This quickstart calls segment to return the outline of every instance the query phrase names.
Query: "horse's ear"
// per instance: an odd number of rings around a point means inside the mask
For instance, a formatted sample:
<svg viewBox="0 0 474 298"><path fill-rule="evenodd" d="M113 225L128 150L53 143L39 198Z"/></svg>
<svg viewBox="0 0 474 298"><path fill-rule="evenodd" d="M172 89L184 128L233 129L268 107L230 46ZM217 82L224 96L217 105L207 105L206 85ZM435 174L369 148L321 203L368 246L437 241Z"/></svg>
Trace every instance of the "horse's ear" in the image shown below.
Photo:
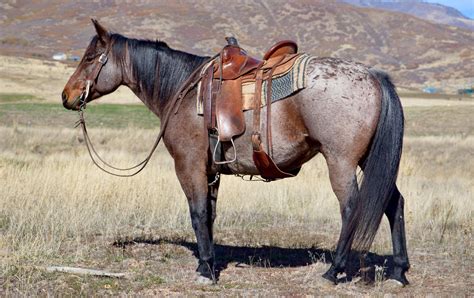
<svg viewBox="0 0 474 298"><path fill-rule="evenodd" d="M91 19L96 31L99 38L102 42L107 42L109 39L110 35L106 28L105 28L95 19Z"/></svg>

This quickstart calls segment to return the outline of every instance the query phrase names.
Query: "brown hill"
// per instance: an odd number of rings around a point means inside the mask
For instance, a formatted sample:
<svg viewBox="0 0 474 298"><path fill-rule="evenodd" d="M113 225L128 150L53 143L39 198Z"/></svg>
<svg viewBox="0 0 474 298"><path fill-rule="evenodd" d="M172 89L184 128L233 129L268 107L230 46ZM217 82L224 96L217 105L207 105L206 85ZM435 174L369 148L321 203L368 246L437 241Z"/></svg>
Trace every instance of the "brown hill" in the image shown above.
<svg viewBox="0 0 474 298"><path fill-rule="evenodd" d="M472 31L431 23L405 14L358 7L333 1L302 0L291 3L285 0L233 1L210 0L201 2L193 1L142 1L132 4L119 1L97 0L92 2L34 1L17 0L0 4L0 54L47 57L58 51L80 55L94 33L89 18L95 17L112 30L134 37L165 40L172 47L199 54L213 54L225 44L224 36L233 33L250 53L259 55L272 43L280 39L290 38L299 42L302 50L315 55L345 57L390 71L399 85L418 88L425 84L438 84L443 81L465 82L474 76L472 64L474 40Z"/></svg>

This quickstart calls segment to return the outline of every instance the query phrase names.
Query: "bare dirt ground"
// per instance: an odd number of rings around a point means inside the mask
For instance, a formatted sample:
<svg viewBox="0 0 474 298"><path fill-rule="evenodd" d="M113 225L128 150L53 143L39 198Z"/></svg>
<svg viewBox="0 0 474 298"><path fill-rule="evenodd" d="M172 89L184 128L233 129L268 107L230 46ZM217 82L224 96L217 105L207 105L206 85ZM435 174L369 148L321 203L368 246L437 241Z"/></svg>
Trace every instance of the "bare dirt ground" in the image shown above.
<svg viewBox="0 0 474 298"><path fill-rule="evenodd" d="M71 128L77 115L59 108L59 94L72 68L31 60L20 63L0 57L0 220L0 296L92 295L247 296L360 295L471 296L474 291L473 229L474 151L474 106L471 100L402 98L407 122L405 144L398 184L406 199L406 215L409 255L412 266L407 276L412 285L401 289L383 279L391 269L391 246L388 225L384 220L367 260L371 268L372 284L361 283L356 276L335 286L327 284L320 276L329 266L340 226L337 201L329 184L324 158L318 157L305 165L298 177L268 184L244 182L235 177L223 176L216 225L216 252L220 274L218 285L205 285L195 282L196 247L185 200L174 173L172 161L162 146L144 173L129 179L112 178L94 168L87 155L79 131ZM104 105L91 106L91 135L107 158L124 166L140 160L153 142L158 123L134 105ZM52 265L99 269L127 273L127 278L119 279L46 272L45 267ZM117 128L116 124L126 114L131 126ZM354 255L350 266L357 273L358 257ZM124 95L120 102L137 102Z"/></svg>

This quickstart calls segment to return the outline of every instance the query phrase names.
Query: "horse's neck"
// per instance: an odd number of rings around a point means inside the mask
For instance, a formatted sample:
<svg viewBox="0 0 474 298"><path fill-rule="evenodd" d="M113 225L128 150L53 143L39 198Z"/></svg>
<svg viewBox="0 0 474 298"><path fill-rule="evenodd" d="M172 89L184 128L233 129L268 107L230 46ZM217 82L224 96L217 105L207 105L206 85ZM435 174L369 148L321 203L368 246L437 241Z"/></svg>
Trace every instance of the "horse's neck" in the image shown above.
<svg viewBox="0 0 474 298"><path fill-rule="evenodd" d="M139 83L133 76L132 66L130 64L130 59L127 65L123 65L122 85L126 86L144 103L147 108L160 118L161 118L162 112L158 100L153 99L146 91L140 88Z"/></svg>
<svg viewBox="0 0 474 298"><path fill-rule="evenodd" d="M135 84L134 88L130 88L139 99L144 103L147 108L160 118L162 117L162 107L160 107L159 101L152 98L145 92L141 90Z"/></svg>
<svg viewBox="0 0 474 298"><path fill-rule="evenodd" d="M156 85L153 90L161 90L157 93L151 94L147 93L147 90L142 89L141 83L138 78L134 78L133 71L132 59L128 59L128 65L124 65L123 74L123 84L129 87L134 93L148 108L160 118L169 107L168 107L174 94L163 95L160 91L162 90L161 86ZM160 69L156 72L160 74L154 80L153 84L163 84L162 79L170 80L174 85L175 93L181 85L201 63L207 59L207 57L200 57L180 52L182 56L173 61L173 65L184 74L173 79L170 74L166 73L166 69L162 69L161 64L163 61L158 60L158 66ZM181 60L179 58L185 58L185 54L196 58L195 60L191 59L193 61L188 63L185 59ZM167 69L167 71L177 74L174 70ZM169 57L163 57L164 54L160 56L164 59L172 59ZM158 98L163 96L166 98Z"/></svg>

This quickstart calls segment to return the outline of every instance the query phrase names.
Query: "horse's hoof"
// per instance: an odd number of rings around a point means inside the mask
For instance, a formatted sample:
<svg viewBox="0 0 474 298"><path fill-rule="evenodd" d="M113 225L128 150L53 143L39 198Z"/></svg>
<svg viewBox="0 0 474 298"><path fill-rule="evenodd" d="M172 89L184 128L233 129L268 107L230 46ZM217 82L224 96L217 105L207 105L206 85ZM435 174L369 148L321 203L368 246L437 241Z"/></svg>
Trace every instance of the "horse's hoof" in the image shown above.
<svg viewBox="0 0 474 298"><path fill-rule="evenodd" d="M198 274L198 275L195 281L197 283L195 284L206 285L211 285L216 284L213 280L213 279L206 277L202 275Z"/></svg>
<svg viewBox="0 0 474 298"><path fill-rule="evenodd" d="M198 275L197 282L201 284L216 284L217 282L217 277L215 269L214 271L214 266L210 265L209 262L201 261L196 271Z"/></svg>
<svg viewBox="0 0 474 298"><path fill-rule="evenodd" d="M394 279L388 279L383 283L383 287L386 288L403 288L406 284L403 283L398 280Z"/></svg>
<svg viewBox="0 0 474 298"><path fill-rule="evenodd" d="M405 271L407 270L394 270L394 272L392 272L388 278L388 280L392 280L397 282L403 287L409 284L409 282L406 277L405 275Z"/></svg>
<svg viewBox="0 0 474 298"><path fill-rule="evenodd" d="M322 275L324 281L326 281L326 283L333 285L337 285L337 277L332 274L332 273L329 271Z"/></svg>

